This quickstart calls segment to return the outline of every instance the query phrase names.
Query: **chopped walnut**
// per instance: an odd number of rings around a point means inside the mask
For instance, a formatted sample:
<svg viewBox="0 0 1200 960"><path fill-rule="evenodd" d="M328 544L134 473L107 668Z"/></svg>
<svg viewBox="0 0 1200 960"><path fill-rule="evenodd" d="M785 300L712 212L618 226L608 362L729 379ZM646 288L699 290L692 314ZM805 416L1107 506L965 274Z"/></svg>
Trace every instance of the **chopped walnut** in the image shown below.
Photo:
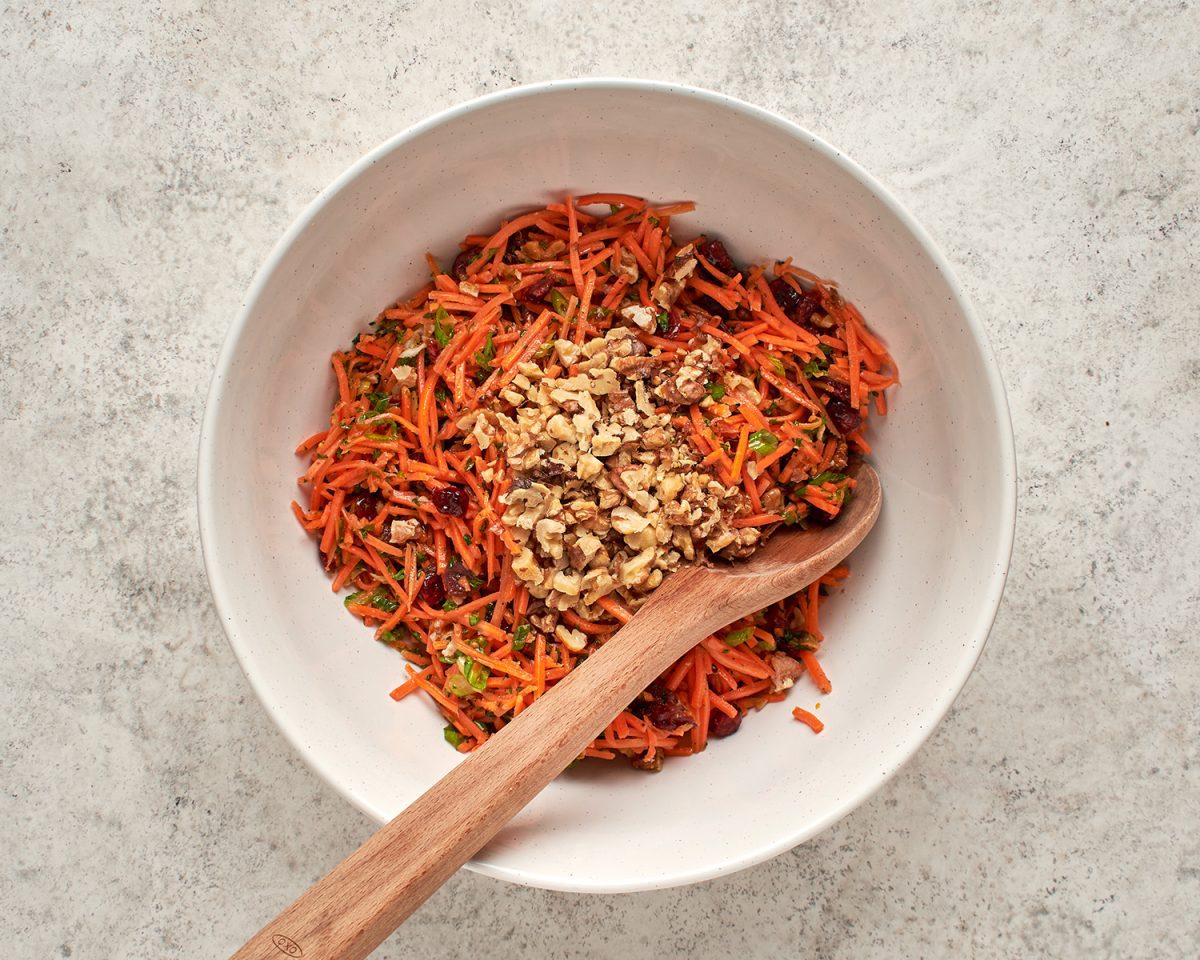
<svg viewBox="0 0 1200 960"><path fill-rule="evenodd" d="M582 652L585 648L587 644L587 637L582 631L559 624L555 630L555 637L560 640L567 649L574 653Z"/></svg>
<svg viewBox="0 0 1200 960"><path fill-rule="evenodd" d="M805 667L799 662L786 654L779 652L773 652L767 656L767 662L771 672L771 689L773 693L788 689L806 672Z"/></svg>
<svg viewBox="0 0 1200 960"><path fill-rule="evenodd" d="M554 341L553 353L566 372L552 377L534 365L521 369L501 398L511 406L473 414L459 422L481 448L498 447L513 483L500 498L503 521L518 547L512 569L541 607L553 613L569 609L587 618L598 600L615 591L632 607L679 565L706 555L743 556L761 540L761 529L734 527L734 519L752 512L739 486L726 487L698 461L686 438L661 409L682 406L707 397L704 383L721 375L725 363L720 342L710 337L696 338L682 358L647 349L635 331L653 311L635 304L621 313L631 326L618 326L582 344ZM686 256L677 257L667 279L685 280L689 270Z"/></svg>
<svg viewBox="0 0 1200 960"><path fill-rule="evenodd" d="M392 544L403 544L420 537L423 531L422 523L415 519L395 519L390 523L389 538Z"/></svg>
<svg viewBox="0 0 1200 960"><path fill-rule="evenodd" d="M682 291L687 278L693 273L698 261L692 254L691 244L680 250L670 265L665 269L661 280L651 292L651 298L664 309L670 309Z"/></svg>
<svg viewBox="0 0 1200 960"><path fill-rule="evenodd" d="M644 331L650 332L656 329L657 323L656 314L651 308L640 305L628 305L619 311L620 316L636 325Z"/></svg>
<svg viewBox="0 0 1200 960"><path fill-rule="evenodd" d="M639 272L637 262L633 253L626 247L622 247L620 253L620 258L616 270L618 275L625 278L630 285L636 284L639 278Z"/></svg>

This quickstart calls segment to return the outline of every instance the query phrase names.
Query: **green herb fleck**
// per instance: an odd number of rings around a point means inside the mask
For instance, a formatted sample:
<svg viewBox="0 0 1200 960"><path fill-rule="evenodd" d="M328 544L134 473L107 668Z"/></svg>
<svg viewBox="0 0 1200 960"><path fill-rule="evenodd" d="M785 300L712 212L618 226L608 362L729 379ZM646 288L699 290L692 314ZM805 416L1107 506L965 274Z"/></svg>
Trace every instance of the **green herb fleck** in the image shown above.
<svg viewBox="0 0 1200 960"><path fill-rule="evenodd" d="M482 370L490 370L493 361L495 357L495 349L493 339L493 334L489 332L483 347L474 353L473 358L477 366Z"/></svg>
<svg viewBox="0 0 1200 960"><path fill-rule="evenodd" d="M351 594L345 598L344 603L345 607L354 606L370 606L388 613L395 612L399 605L387 592L383 587L378 587L371 591L359 591Z"/></svg>
<svg viewBox="0 0 1200 960"><path fill-rule="evenodd" d="M488 668L478 663L464 654L460 654L456 659L458 666L470 687L477 691L483 691L486 687L487 680L490 675Z"/></svg>
<svg viewBox="0 0 1200 960"><path fill-rule="evenodd" d="M747 641L753 634L754 630L753 626L749 626L737 630L731 631L724 636L723 641L728 647L735 647Z"/></svg>
<svg viewBox="0 0 1200 960"><path fill-rule="evenodd" d="M826 471L808 480L807 484L813 486L820 486L827 482L831 482L836 483L846 479L847 475L843 473L832 471Z"/></svg>
<svg viewBox="0 0 1200 960"><path fill-rule="evenodd" d="M473 613L469 615L469 623L471 626L475 626L479 624L481 618L478 613Z"/></svg>
<svg viewBox="0 0 1200 960"><path fill-rule="evenodd" d="M391 648L398 650L410 647L411 643L410 636L407 631L403 627L383 632L378 639L382 643Z"/></svg>
<svg viewBox="0 0 1200 960"><path fill-rule="evenodd" d="M444 348L448 346L453 336L453 325L450 321L450 314L439 304L434 314L433 335L440 348Z"/></svg>
<svg viewBox="0 0 1200 960"><path fill-rule="evenodd" d="M785 630L777 637L778 645L794 650L798 649L814 653L819 647L818 641L809 633L802 631Z"/></svg>
<svg viewBox="0 0 1200 960"><path fill-rule="evenodd" d="M530 629L529 624L523 623L518 626L514 632L512 645L514 650L521 650L525 647Z"/></svg>
<svg viewBox="0 0 1200 960"><path fill-rule="evenodd" d="M656 317L657 328L660 332L664 332L668 329L670 321L669 314L665 311L659 313Z"/></svg>
<svg viewBox="0 0 1200 960"><path fill-rule="evenodd" d="M618 213L621 209L621 205L614 203L610 203L609 206L610 211L610 215Z"/></svg>
<svg viewBox="0 0 1200 960"><path fill-rule="evenodd" d="M709 396L715 401L719 401L726 395L726 388L723 383L715 382L710 382L705 384L705 389Z"/></svg>
<svg viewBox="0 0 1200 960"><path fill-rule="evenodd" d="M442 609L447 612L452 611L458 607L458 604L454 601L448 598L442 603Z"/></svg>
<svg viewBox="0 0 1200 960"><path fill-rule="evenodd" d="M773 371L776 375L782 377L786 376L786 369L782 361L777 357L771 356L768 358Z"/></svg>
<svg viewBox="0 0 1200 960"><path fill-rule="evenodd" d="M806 376L811 379L824 378L828 369L828 362L816 358L805 363L803 367L803 371Z"/></svg>
<svg viewBox="0 0 1200 960"><path fill-rule="evenodd" d="M467 678L464 674L456 672L452 672L447 675L444 688L446 692L454 696L462 698L469 698L473 696L475 691Z"/></svg>
<svg viewBox="0 0 1200 960"><path fill-rule="evenodd" d="M559 290L555 289L550 292L550 302L553 310L560 315L565 315L568 304L568 300Z"/></svg>
<svg viewBox="0 0 1200 960"><path fill-rule="evenodd" d="M456 748L463 743L465 738L453 725L447 725L444 729L444 737L446 741Z"/></svg>
<svg viewBox="0 0 1200 960"><path fill-rule="evenodd" d="M389 409L391 402L391 398L387 393L374 392L367 394L367 399L371 402L370 410L376 414L385 412Z"/></svg>
<svg viewBox="0 0 1200 960"><path fill-rule="evenodd" d="M768 430L759 430L750 434L748 438L748 444L749 448L759 454L769 454L775 451L779 444L779 438Z"/></svg>

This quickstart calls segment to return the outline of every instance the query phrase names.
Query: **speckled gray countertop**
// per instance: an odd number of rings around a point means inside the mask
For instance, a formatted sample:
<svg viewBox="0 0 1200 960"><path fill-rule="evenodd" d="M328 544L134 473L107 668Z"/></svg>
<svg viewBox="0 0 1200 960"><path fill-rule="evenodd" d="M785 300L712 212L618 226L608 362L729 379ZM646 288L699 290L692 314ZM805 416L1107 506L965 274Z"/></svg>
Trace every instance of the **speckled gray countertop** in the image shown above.
<svg viewBox="0 0 1200 960"><path fill-rule="evenodd" d="M710 86L788 114L855 157L893 188L944 247L977 305L1007 379L1020 464L1020 511L1010 584L987 650L952 714L915 760L867 804L812 842L748 872L680 890L608 898L546 893L460 872L377 954L381 957L954 957L1192 957L1200 940L1200 497L1197 486L1200 367L1197 260L1200 249L1200 11L1191 3L661 4L652 12L629 6L494 2L466 14L457 4L205 4L161 2L11 5L1 14L0 437L8 472L0 549L2 698L0 936L9 957L220 957L370 832L372 826L306 769L258 706L227 645L210 602L198 547L194 500L197 430L216 353L251 275L285 227L320 188L371 146L436 109L513 84L570 75L634 75Z"/></svg>

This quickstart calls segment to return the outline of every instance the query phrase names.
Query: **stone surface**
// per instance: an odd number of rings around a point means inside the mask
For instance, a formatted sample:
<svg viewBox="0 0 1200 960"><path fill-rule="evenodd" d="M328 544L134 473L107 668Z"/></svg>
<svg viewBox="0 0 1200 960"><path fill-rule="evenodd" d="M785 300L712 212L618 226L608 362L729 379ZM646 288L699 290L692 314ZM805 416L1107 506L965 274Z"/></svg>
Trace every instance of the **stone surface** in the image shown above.
<svg viewBox="0 0 1200 960"><path fill-rule="evenodd" d="M888 183L942 244L975 301L1007 378L1020 458L1020 518L1009 588L983 660L951 716L908 768L854 814L807 845L742 874L685 889L609 898L526 890L460 872L378 956L721 957L1194 956L1200 936L1200 668L1193 646L1200 625L1197 461L1200 385L1195 277L1200 239L1200 91L1195 66L1200 17L1193 3L668 4L602 8L570 2L396 5L163 3L68 3L6 7L0 37L0 197L0 441L9 468L0 562L2 716L0 936L16 957L221 956L372 829L296 758L253 699L211 609L197 542L194 490L197 427L218 347L252 273L285 227L320 188L369 147L430 112L484 92L555 76L623 74L704 84L784 112L839 146Z"/></svg>

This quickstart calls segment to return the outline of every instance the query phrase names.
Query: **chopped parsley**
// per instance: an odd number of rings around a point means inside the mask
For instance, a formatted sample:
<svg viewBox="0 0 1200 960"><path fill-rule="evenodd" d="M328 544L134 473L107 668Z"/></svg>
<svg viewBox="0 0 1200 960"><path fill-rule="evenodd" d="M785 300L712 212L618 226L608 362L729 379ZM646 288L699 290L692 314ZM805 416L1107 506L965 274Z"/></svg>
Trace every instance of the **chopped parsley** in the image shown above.
<svg viewBox="0 0 1200 960"><path fill-rule="evenodd" d="M527 638L531 627L527 623L523 623L518 626L514 632L512 645L514 650L520 650L524 648L527 642Z"/></svg>
<svg viewBox="0 0 1200 960"><path fill-rule="evenodd" d="M665 311L662 311L656 317L657 329L661 332L665 332L669 328L670 322L669 314Z"/></svg>
<svg viewBox="0 0 1200 960"><path fill-rule="evenodd" d="M491 369L492 362L495 357L495 349L492 332L489 331L485 343L482 348L474 353L473 358L477 366L482 370L486 371Z"/></svg>
<svg viewBox="0 0 1200 960"><path fill-rule="evenodd" d="M753 625L728 632L722 640L728 647L735 647L747 641L753 634L754 630Z"/></svg>
<svg viewBox="0 0 1200 960"><path fill-rule="evenodd" d="M445 691L453 696L463 698L469 698L473 696L475 692L474 688L470 683L466 676L462 673L451 672L447 675L444 687Z"/></svg>
<svg viewBox="0 0 1200 960"><path fill-rule="evenodd" d="M434 314L433 336L441 349L447 347L453 338L453 325L450 321L450 315L440 304Z"/></svg>
<svg viewBox="0 0 1200 960"><path fill-rule="evenodd" d="M459 654L456 661L468 684L476 691L483 691L486 687L487 680L490 675L488 668L478 663L464 654Z"/></svg>
<svg viewBox="0 0 1200 960"><path fill-rule="evenodd" d="M831 482L835 483L846 479L847 475L843 473L832 471L826 471L809 480L806 484L814 486L820 486L827 482Z"/></svg>
<svg viewBox="0 0 1200 960"><path fill-rule="evenodd" d="M565 315L568 304L567 298L558 290L556 289L551 291L550 296L550 302L553 310L560 315Z"/></svg>
<svg viewBox="0 0 1200 960"><path fill-rule="evenodd" d="M769 454L775 451L779 444L779 438L774 434L767 430L759 430L750 434L748 438L748 444L749 448L759 454Z"/></svg>
<svg viewBox="0 0 1200 960"><path fill-rule="evenodd" d="M366 396L371 402L370 410L374 413L378 414L387 412L391 405L391 399L389 395L385 393L373 392Z"/></svg>
<svg viewBox="0 0 1200 960"><path fill-rule="evenodd" d="M345 607L356 606L369 606L390 613L398 609L399 604L391 597L383 587L377 587L371 591L359 591L351 594L345 598L344 603Z"/></svg>
<svg viewBox="0 0 1200 960"><path fill-rule="evenodd" d="M819 359L814 359L804 363L803 370L805 376L811 379L823 378L826 374L829 365L827 361L823 361Z"/></svg>
<svg viewBox="0 0 1200 960"><path fill-rule="evenodd" d="M709 396L715 401L719 401L726 395L726 388L724 384L717 382L710 382L705 384L705 389Z"/></svg>
<svg viewBox="0 0 1200 960"><path fill-rule="evenodd" d="M447 725L444 729L444 737L446 741L456 748L464 742L464 736L452 725Z"/></svg>
<svg viewBox="0 0 1200 960"><path fill-rule="evenodd" d="M809 633L802 631L784 630L777 638L778 644L787 648L815 652L819 646L818 641Z"/></svg>

